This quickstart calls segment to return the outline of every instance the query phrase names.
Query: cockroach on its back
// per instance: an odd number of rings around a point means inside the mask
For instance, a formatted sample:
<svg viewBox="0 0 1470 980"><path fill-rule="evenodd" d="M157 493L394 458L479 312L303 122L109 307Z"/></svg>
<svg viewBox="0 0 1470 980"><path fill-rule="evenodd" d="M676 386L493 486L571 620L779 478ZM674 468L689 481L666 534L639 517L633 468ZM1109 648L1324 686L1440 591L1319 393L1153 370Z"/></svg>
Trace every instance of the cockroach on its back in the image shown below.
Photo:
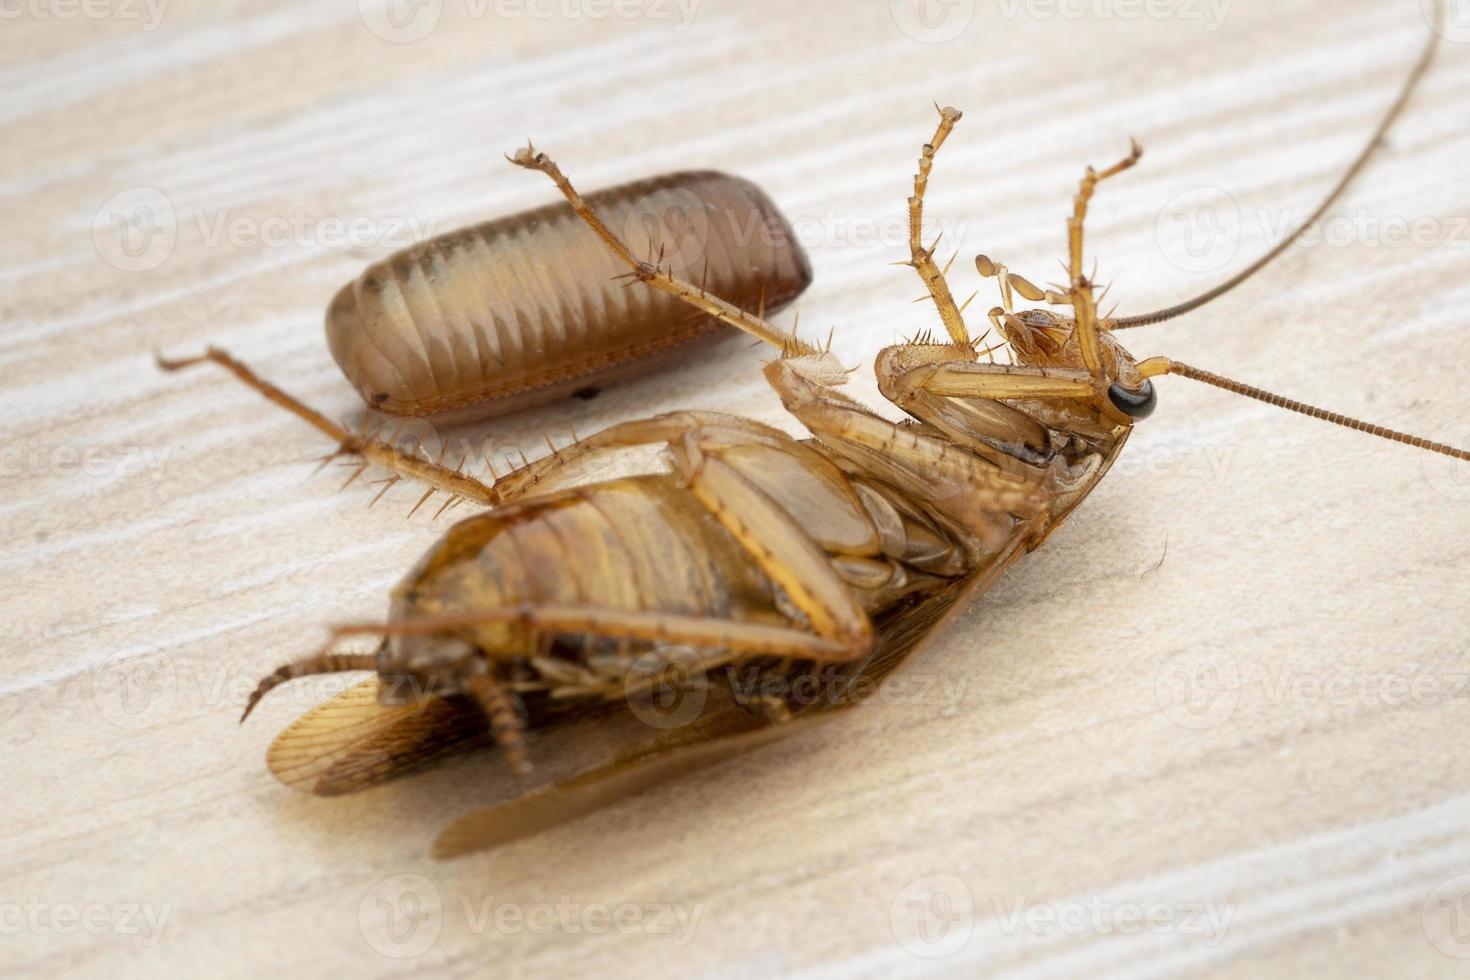
<svg viewBox="0 0 1470 980"><path fill-rule="evenodd" d="M390 415L425 416L452 423L502 414L655 368L657 359L722 329L719 320L656 291L628 288L623 268L563 202L436 236L375 263L335 295L326 315L326 335L334 358L367 404ZM752 183L714 171L676 173L621 185L589 195L590 203L639 247L737 305L776 310L795 300L811 282L811 268L791 228L767 196Z"/></svg>
<svg viewBox="0 0 1470 980"><path fill-rule="evenodd" d="M912 420L894 425L838 390L848 373L828 353L633 254L546 156L527 147L513 162L545 173L636 279L781 350L764 374L787 408L814 436L800 441L760 422L707 412L678 412L614 426L488 484L351 435L261 380L220 350L166 368L213 360L340 442L342 450L422 478L434 488L492 505L451 528L394 591L388 622L339 627L320 653L284 666L260 682L245 714L272 688L298 676L375 669L375 691L361 685L297 720L273 745L270 766L281 778L327 793L371 783L473 741L488 727L515 772L528 769L525 729L559 726L571 706L635 705L669 669L725 684L725 698L682 727L642 741L630 753L455 821L436 842L436 855L456 854L538 832L668 778L819 723L856 700L856 682L881 679L1027 551L1037 548L1105 476L1136 424L1155 408L1154 377L1178 375L1371 434L1468 461L1470 453L1317 409L1160 357L1137 360L1112 336L1117 329L1170 319L1245 281L1322 215L1363 165L1429 65L1432 41L1372 140L1312 219L1265 258L1201 299L1139 318L1099 317L1083 254L1085 218L1097 186L1134 166L1142 151L1082 180L1069 223L1066 290L1044 291L982 255L978 271L999 280L1002 304L989 314L1012 357L1009 365L983 361L940 267L921 241L923 201L934 157L961 116L944 108L936 135L923 151L909 207L911 261L941 315L948 341L915 341L884 349L874 362L881 392ZM648 444L667 448L668 465L618 480L587 483L574 476L581 462ZM335 653L336 640L355 634L380 638L376 654ZM1016 295L1069 308L1067 314L1014 308ZM801 682L834 677L838 683L813 700Z"/></svg>

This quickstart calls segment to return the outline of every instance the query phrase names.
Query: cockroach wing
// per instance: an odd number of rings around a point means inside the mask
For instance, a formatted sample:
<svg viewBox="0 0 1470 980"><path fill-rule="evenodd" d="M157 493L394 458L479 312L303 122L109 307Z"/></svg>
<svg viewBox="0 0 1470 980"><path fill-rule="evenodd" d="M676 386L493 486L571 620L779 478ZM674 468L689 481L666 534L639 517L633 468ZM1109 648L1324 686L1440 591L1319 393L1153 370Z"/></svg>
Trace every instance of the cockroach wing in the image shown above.
<svg viewBox="0 0 1470 980"><path fill-rule="evenodd" d="M829 711L782 723L749 728L750 720L730 713L721 718L734 732L668 748L636 750L630 757L587 771L573 778L496 806L476 810L455 820L435 839L432 856L443 859L500 846L560 826L622 799L676 778L708 767L818 725L833 716Z"/></svg>
<svg viewBox="0 0 1470 980"><path fill-rule="evenodd" d="M736 708L707 715L686 730L666 732L612 762L583 771L564 780L458 818L441 833L432 848L435 858L446 858L497 847L573 821L596 810L685 774L695 772L821 725L857 702L839 696L790 721L767 724ZM873 653L845 673L849 691L874 691L876 685L937 633L938 628L987 588L1020 552L1020 536L998 560L978 573L893 611L877 624L879 641Z"/></svg>
<svg viewBox="0 0 1470 980"><path fill-rule="evenodd" d="M306 713L285 729L273 742L267 754L268 768L286 785L320 795L336 795L362 789L489 740L484 713L473 704L454 699L436 698L398 707L378 703L378 681L371 678Z"/></svg>

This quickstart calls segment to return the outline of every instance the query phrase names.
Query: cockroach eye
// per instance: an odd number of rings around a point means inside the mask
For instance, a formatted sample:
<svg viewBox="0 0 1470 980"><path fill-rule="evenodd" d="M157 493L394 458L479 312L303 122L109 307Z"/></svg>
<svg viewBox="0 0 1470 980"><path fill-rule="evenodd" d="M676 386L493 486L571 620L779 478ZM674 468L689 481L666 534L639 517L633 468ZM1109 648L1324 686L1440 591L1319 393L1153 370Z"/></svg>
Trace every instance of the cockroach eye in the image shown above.
<svg viewBox="0 0 1470 980"><path fill-rule="evenodd" d="M1144 380L1142 387L1137 390L1130 390L1117 383L1110 385L1109 396L1114 406L1124 413L1135 419L1144 419L1150 416L1156 408L1157 403L1156 392L1150 380Z"/></svg>

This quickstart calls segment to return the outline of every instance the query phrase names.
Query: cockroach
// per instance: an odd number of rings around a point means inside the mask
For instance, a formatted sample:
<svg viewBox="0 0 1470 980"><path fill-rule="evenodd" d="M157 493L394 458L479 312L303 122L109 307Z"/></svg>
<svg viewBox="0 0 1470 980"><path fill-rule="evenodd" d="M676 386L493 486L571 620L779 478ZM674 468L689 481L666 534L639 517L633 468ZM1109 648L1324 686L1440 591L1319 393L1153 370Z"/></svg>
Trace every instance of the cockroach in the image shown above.
<svg viewBox="0 0 1470 980"><path fill-rule="evenodd" d="M577 706L633 706L668 667L725 693L712 710L603 764L584 766L542 788L513 792L505 803L461 817L440 836L435 854L456 854L537 832L670 777L817 724L860 698L794 696L802 679L835 676L844 685L885 676L1023 555L1040 546L1105 476L1137 424L1156 408L1155 378L1178 376L1380 437L1466 461L1467 452L1289 400L1165 357L1135 358L1114 337L1119 330L1174 318L1203 305L1259 272L1337 200L1405 106L1434 55L1432 39L1397 99L1354 164L1296 235L1220 287L1159 313L1117 318L1099 315L1093 282L1084 270L1084 225L1095 191L1139 162L1140 147L1105 171L1086 170L1068 221L1066 286L1044 291L983 255L975 261L982 276L998 279L1001 303L989 316L1009 356L1004 364L971 335L932 247L921 244L924 197L936 155L962 115L947 107L922 152L908 209L910 257L948 336L922 337L881 351L874 362L880 390L909 420L891 424L839 389L848 374L831 353L634 253L547 156L528 146L512 162L545 175L635 281L744 331L781 352L763 371L785 407L813 436L803 441L757 421L691 410L616 425L488 484L348 433L262 380L221 350L165 368L213 360L339 442L340 450L420 478L435 488L490 507L454 525L394 590L387 622L337 627L321 651L267 675L248 700L246 716L271 689L294 678L331 672L375 671L378 676L301 717L272 746L271 767L285 780L323 792L341 792L394 774L483 737L487 729L514 773L529 769L527 731L559 726ZM663 464L616 480L578 481L579 464L645 446L665 448ZM753 698L734 695L737 669L777 682ZM352 635L377 638L375 653L339 652L339 640ZM1015 296L1061 308L1017 310Z"/></svg>
<svg viewBox="0 0 1470 980"><path fill-rule="evenodd" d="M461 422L507 413L657 367L659 358L723 329L719 320L656 291L620 288L612 278L621 267L563 202L434 237L374 263L337 293L326 312L327 344L340 367L368 405L387 414ZM760 187L717 171L676 173L621 185L589 195L588 203L651 255L734 303L776 311L796 299L811 282L810 264L790 225Z"/></svg>

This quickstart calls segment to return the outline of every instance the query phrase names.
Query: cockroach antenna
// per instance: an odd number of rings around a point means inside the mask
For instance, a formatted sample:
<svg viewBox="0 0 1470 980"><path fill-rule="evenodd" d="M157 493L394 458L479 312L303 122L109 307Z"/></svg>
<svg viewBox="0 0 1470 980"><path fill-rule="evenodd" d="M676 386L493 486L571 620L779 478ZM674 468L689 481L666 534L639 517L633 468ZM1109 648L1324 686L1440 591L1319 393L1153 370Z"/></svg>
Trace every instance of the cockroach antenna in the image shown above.
<svg viewBox="0 0 1470 980"><path fill-rule="evenodd" d="M1409 434L1404 433L1294 400L1223 376L1163 357L1157 357L1138 363L1139 373L1146 378L1168 375L1184 377L1283 409L1380 438L1458 459L1470 461L1470 452Z"/></svg>
<svg viewBox="0 0 1470 980"><path fill-rule="evenodd" d="M1112 330L1128 329L1166 322L1194 311L1225 295L1254 277L1290 248L1328 212L1367 165L1383 141L1388 131L1401 115L1433 61L1443 29L1445 13L1444 0L1434 0L1433 30L1418 61L1392 104L1357 157L1315 211L1286 238L1249 266L1231 278L1202 294L1182 303L1151 313L1125 317L1110 321L1107 325Z"/></svg>

